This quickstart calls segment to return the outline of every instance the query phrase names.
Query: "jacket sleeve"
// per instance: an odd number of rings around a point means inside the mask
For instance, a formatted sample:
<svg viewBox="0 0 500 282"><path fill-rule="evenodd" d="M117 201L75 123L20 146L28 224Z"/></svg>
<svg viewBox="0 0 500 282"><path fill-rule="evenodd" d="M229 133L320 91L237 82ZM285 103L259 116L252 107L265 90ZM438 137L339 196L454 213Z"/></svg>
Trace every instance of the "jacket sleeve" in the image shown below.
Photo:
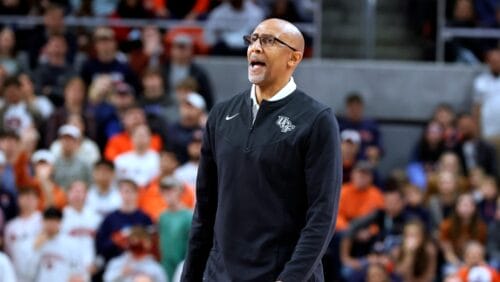
<svg viewBox="0 0 500 282"><path fill-rule="evenodd" d="M321 112L314 121L306 150L305 161L305 175L308 209L306 215L306 223L302 230L298 241L291 258L287 263L277 280L286 282L299 281L307 281L318 266L323 255L332 237L337 215L342 169L341 162L339 132L337 122L330 109L328 109Z"/></svg>
<svg viewBox="0 0 500 282"><path fill-rule="evenodd" d="M187 255L185 262L181 281L185 282L196 281L202 281L203 274L210 251L212 247L213 231L217 206L217 170L214 155L215 154L213 144L214 124L213 117L216 110L214 109L209 117L203 136L200 160L197 179L195 210L193 216Z"/></svg>

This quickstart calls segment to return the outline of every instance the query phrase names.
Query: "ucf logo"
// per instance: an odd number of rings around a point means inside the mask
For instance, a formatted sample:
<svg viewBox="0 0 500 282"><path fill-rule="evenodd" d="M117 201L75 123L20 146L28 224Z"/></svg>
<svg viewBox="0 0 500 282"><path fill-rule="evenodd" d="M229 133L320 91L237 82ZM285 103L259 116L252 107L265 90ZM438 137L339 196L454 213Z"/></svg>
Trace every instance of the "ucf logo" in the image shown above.
<svg viewBox="0 0 500 282"><path fill-rule="evenodd" d="M278 116L276 123L280 128L282 133L284 133L292 131L295 127L295 125L291 122L289 118L285 116Z"/></svg>

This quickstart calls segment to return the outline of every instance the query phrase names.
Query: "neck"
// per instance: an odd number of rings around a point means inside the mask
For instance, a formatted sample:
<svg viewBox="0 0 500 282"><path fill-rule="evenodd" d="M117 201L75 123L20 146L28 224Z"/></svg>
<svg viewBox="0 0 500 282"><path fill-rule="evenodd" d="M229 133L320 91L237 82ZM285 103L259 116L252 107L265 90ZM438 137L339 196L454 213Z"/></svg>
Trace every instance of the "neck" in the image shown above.
<svg viewBox="0 0 500 282"><path fill-rule="evenodd" d="M18 215L22 218L27 218L31 216L34 212L34 210L28 210L26 211L21 211L20 215Z"/></svg>
<svg viewBox="0 0 500 282"><path fill-rule="evenodd" d="M260 104L262 100L268 100L272 98L279 90L285 87L290 80L289 76L278 82L270 85L255 85L255 93L257 100L258 103Z"/></svg>
<svg viewBox="0 0 500 282"><path fill-rule="evenodd" d="M63 57L59 58L61 57L53 57L55 58L51 58L50 63L50 65L55 66L64 66L65 64L65 58Z"/></svg>
<svg viewBox="0 0 500 282"><path fill-rule="evenodd" d="M137 206L136 205L130 206L122 206L120 210L125 213L131 213L137 210Z"/></svg>
<svg viewBox="0 0 500 282"><path fill-rule="evenodd" d="M146 154L149 148L136 148L136 152L138 155L142 155Z"/></svg>
<svg viewBox="0 0 500 282"><path fill-rule="evenodd" d="M79 204L71 206L74 208L72 209L74 209L79 212L80 212L82 211L84 206Z"/></svg>
<svg viewBox="0 0 500 282"><path fill-rule="evenodd" d="M96 183L96 187L98 188L99 192L103 193L107 193L109 190L109 185L108 183L104 184L100 183L102 184Z"/></svg>
<svg viewBox="0 0 500 282"><path fill-rule="evenodd" d="M182 208L182 204L180 202L177 202L173 203L169 203L169 210L174 212L180 210Z"/></svg>

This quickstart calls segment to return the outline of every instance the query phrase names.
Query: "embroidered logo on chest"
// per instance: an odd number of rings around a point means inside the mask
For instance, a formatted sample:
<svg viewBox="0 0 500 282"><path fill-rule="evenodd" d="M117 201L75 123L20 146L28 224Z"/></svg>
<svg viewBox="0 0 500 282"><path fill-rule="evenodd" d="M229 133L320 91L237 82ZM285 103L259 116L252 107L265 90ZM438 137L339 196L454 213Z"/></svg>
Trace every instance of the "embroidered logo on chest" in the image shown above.
<svg viewBox="0 0 500 282"><path fill-rule="evenodd" d="M282 133L284 133L292 131L295 127L295 125L291 122L289 118L285 116L278 116L276 123L280 128Z"/></svg>

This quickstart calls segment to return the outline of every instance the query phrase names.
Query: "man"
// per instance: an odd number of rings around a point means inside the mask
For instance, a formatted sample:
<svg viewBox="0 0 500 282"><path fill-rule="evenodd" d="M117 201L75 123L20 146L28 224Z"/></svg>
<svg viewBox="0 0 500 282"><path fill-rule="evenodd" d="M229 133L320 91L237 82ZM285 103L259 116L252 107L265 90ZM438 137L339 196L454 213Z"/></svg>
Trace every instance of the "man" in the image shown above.
<svg viewBox="0 0 500 282"><path fill-rule="evenodd" d="M81 132L75 125L66 124L59 129L59 136L61 143L62 152L61 156L55 158L54 167L54 181L65 190L67 190L70 183L76 180L81 180L90 183L91 179L91 170L89 164L78 156L78 152L80 145Z"/></svg>
<svg viewBox="0 0 500 282"><path fill-rule="evenodd" d="M289 22L277 19L270 19L259 24L251 35L245 38L249 45L247 53L249 79L253 84L252 88L215 107L210 115L203 138L197 185L197 200L188 252L184 267L183 281L244 281L323 281L323 271L320 260L333 234L341 181L341 170L340 143L337 123L330 109L314 100L296 88L292 75L303 57L304 39L299 30Z"/></svg>
<svg viewBox="0 0 500 282"><path fill-rule="evenodd" d="M467 114L463 114L457 118L457 131L458 141L454 149L461 161L462 169L467 175L475 168L480 167L487 175L495 175L497 171L497 164L495 148L479 136L477 125L471 115Z"/></svg>
<svg viewBox="0 0 500 282"><path fill-rule="evenodd" d="M30 250L30 243L32 243L41 230L42 226L42 214L36 209L38 208L39 196L37 192L34 188L23 188L19 190L18 197L18 201L20 212L18 216L9 222L7 224L5 230L5 251L10 257L14 266L17 278L19 282L31 281L24 270L25 268L25 260L28 255L31 255Z"/></svg>
<svg viewBox="0 0 500 282"><path fill-rule="evenodd" d="M361 144L358 159L364 159L368 160L374 164L377 164L381 156L382 151L381 144L381 139L379 129L377 123L372 119L364 117L364 102L361 95L355 92L348 94L345 102L346 111L345 116L339 118L339 122L340 130L343 131L347 129L355 130L359 132L361 139Z"/></svg>
<svg viewBox="0 0 500 282"><path fill-rule="evenodd" d="M196 188L196 180L201 150L202 133L200 129L199 131L193 131L192 138L187 147L188 155L189 157L189 161L185 163L181 166L176 169L174 173L174 176L181 181L188 184L190 186Z"/></svg>
<svg viewBox="0 0 500 282"><path fill-rule="evenodd" d="M114 165L112 162L105 160L100 160L94 165L93 172L93 184L90 186L86 201L86 206L87 206L95 211L103 217L114 211L120 207L122 203L120 195L117 188L114 183Z"/></svg>
<svg viewBox="0 0 500 282"><path fill-rule="evenodd" d="M343 183L346 183L350 181L350 176L353 169L356 163L359 151L361 139L360 135L357 131L347 129L340 132L342 144L341 142L342 161L343 171L342 173L343 177Z"/></svg>
<svg viewBox="0 0 500 282"><path fill-rule="evenodd" d="M497 122L500 120L500 113L498 109L500 106L500 80L499 76L500 72L500 49L493 49L487 53L486 60L490 70L481 74L474 80L474 94L473 99L474 103L473 110L473 114L481 130L481 136L495 146L496 152L496 159L500 161L500 123ZM499 177L500 173L499 166L497 169L496 176Z"/></svg>
<svg viewBox="0 0 500 282"><path fill-rule="evenodd" d="M95 78L100 74L109 74L111 77L113 82L126 82L132 85L136 93L140 90L139 81L127 63L125 63L117 58L117 44L113 30L107 27L98 27L94 33L94 38L96 53L96 58L90 59L82 65L81 76L87 85L90 85Z"/></svg>
<svg viewBox="0 0 500 282"><path fill-rule="evenodd" d="M6 222L10 220L16 216L18 212L18 209L16 201L16 196L17 188L16 191L12 191L5 189L4 185L0 181L0 211L2 211L4 216L4 221ZM0 175L2 175L4 171L5 166L7 165L7 161L4 152L0 150ZM1 239L1 233L0 236Z"/></svg>
<svg viewBox="0 0 500 282"><path fill-rule="evenodd" d="M176 99L173 96L177 84L188 78L193 78L197 83L198 87L197 92L202 95L207 104L209 110L213 104L213 97L211 85L209 78L204 69L193 61L194 55L194 43L191 37L186 34L179 34L173 39L170 51L170 60L165 65L163 69L165 76L166 89L175 102Z"/></svg>
<svg viewBox="0 0 500 282"><path fill-rule="evenodd" d="M102 217L95 211L89 207L85 206L87 193L87 185L83 181L77 180L70 184L68 191L68 204L63 211L63 219L61 225L61 231L67 235L79 245L81 249L79 253L81 257L85 271L85 276L90 278L91 274L95 271L95 244L94 240L96 231L102 219Z"/></svg>

